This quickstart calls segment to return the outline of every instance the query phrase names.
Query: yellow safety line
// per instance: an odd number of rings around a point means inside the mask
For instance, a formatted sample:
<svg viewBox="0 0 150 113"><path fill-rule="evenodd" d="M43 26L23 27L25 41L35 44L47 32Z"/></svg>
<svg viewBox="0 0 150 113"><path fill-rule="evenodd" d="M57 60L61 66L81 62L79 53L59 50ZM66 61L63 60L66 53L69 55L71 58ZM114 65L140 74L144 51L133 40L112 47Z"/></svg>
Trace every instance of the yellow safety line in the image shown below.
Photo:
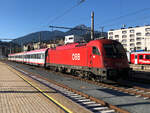
<svg viewBox="0 0 150 113"><path fill-rule="evenodd" d="M14 72L21 78L32 86L36 88L38 90L44 95L54 102L55 103L61 107L66 111L69 113L74 113L60 103L56 100L47 94L43 92L45 91L42 91L39 87L35 86L32 82L28 81L25 77L22 76L22 74L18 73L19 72L13 69L8 66L9 69Z"/></svg>

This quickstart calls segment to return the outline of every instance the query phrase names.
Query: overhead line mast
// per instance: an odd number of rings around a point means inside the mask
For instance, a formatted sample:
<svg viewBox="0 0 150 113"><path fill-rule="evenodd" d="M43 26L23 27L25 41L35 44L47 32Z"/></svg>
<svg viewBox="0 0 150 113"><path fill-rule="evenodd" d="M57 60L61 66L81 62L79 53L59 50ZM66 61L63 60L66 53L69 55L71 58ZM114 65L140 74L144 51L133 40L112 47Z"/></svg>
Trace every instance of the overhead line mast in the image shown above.
<svg viewBox="0 0 150 113"><path fill-rule="evenodd" d="M90 31L92 30L80 28L74 28L68 27L56 26L49 26L50 28L54 28L67 29L80 30L85 30Z"/></svg>
<svg viewBox="0 0 150 113"><path fill-rule="evenodd" d="M92 12L91 15L91 40L95 39L94 38L94 12Z"/></svg>

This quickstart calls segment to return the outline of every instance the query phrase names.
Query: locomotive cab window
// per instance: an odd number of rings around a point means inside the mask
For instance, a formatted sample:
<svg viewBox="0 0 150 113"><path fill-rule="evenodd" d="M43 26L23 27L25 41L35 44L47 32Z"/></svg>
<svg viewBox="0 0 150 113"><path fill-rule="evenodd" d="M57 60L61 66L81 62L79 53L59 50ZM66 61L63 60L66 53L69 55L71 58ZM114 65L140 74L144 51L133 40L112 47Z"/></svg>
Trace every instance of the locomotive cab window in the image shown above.
<svg viewBox="0 0 150 113"><path fill-rule="evenodd" d="M105 44L103 45L105 52L106 57L113 58L126 58L126 54L124 49L122 45L118 43L114 43L112 44Z"/></svg>
<svg viewBox="0 0 150 113"><path fill-rule="evenodd" d="M100 55L100 53L97 47L93 47L92 49L92 53L95 55Z"/></svg>

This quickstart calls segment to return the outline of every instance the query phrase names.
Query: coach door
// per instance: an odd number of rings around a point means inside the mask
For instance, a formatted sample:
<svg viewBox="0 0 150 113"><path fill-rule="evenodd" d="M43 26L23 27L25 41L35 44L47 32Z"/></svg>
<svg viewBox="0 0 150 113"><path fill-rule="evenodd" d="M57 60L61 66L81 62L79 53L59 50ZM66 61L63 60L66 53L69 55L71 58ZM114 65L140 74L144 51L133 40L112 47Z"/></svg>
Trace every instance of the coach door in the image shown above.
<svg viewBox="0 0 150 113"><path fill-rule="evenodd" d="M138 61L137 56L135 53L135 63L136 65Z"/></svg>
<svg viewBox="0 0 150 113"><path fill-rule="evenodd" d="M100 67L101 60L100 57L100 53L97 47L93 46L91 47L89 47L88 50L88 66L91 67Z"/></svg>
<svg viewBox="0 0 150 113"><path fill-rule="evenodd" d="M88 62L88 67L92 67L93 66L92 57L92 47L88 47L88 54L87 52L88 56L87 54L88 58L87 62L88 60L87 64Z"/></svg>

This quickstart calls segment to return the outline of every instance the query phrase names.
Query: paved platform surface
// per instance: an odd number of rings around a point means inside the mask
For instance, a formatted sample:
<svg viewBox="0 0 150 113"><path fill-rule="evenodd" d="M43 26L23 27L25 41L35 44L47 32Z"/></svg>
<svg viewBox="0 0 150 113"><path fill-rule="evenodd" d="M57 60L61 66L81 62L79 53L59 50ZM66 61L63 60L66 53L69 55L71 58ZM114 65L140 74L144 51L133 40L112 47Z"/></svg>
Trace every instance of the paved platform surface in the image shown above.
<svg viewBox="0 0 150 113"><path fill-rule="evenodd" d="M47 87L28 77L23 75L5 64L0 62L0 113L65 113L66 111L71 113L88 113L92 112L88 110L76 103L55 91ZM53 99L59 103L59 105L54 102L53 102L48 98L45 96L38 90L36 88L40 89L42 91ZM34 84L35 87L34 87L30 84ZM21 77L22 77L25 79L24 81ZM28 84L25 80L26 80L29 82Z"/></svg>

